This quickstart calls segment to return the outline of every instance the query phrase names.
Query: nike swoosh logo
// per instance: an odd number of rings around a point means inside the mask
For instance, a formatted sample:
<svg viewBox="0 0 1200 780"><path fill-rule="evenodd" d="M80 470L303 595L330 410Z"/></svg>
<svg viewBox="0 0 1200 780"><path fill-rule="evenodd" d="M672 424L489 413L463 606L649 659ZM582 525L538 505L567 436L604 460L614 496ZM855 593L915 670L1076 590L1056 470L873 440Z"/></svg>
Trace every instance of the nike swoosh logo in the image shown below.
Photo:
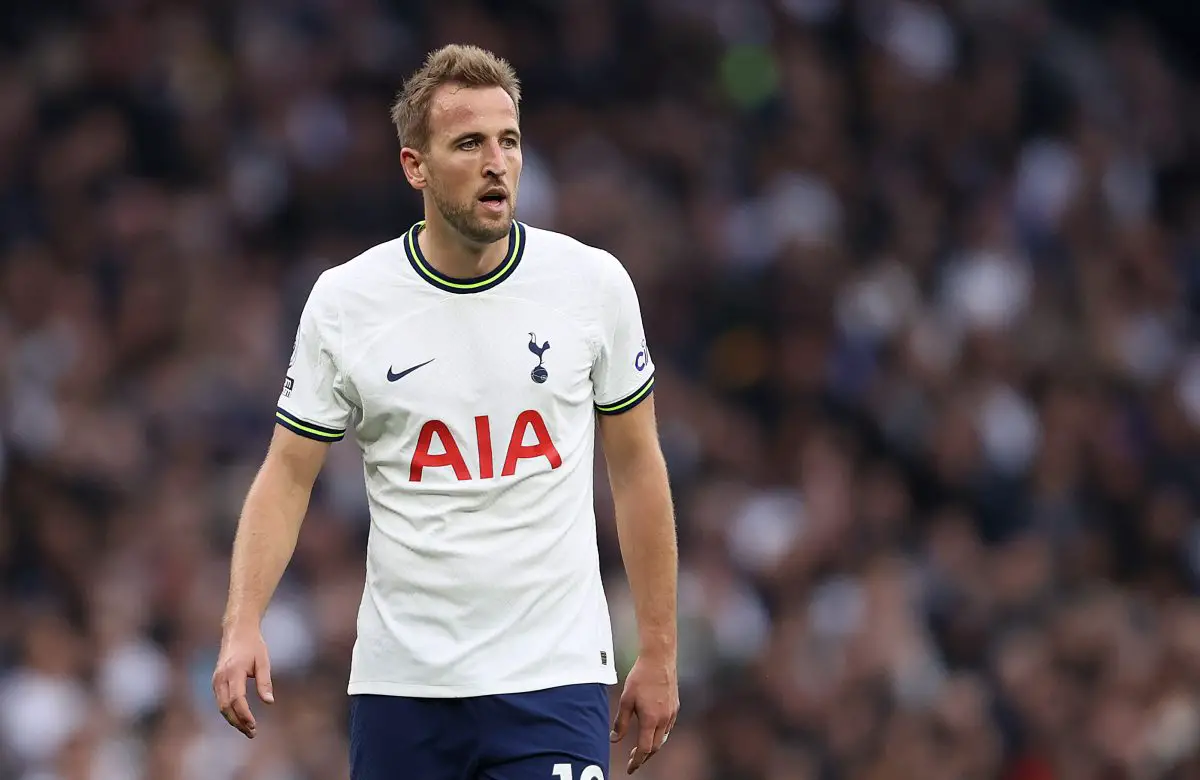
<svg viewBox="0 0 1200 780"><path fill-rule="evenodd" d="M398 373L393 373L393 372L390 366L387 375L388 382L395 382L416 370L432 362L435 359L430 359L429 361L416 365Z"/></svg>

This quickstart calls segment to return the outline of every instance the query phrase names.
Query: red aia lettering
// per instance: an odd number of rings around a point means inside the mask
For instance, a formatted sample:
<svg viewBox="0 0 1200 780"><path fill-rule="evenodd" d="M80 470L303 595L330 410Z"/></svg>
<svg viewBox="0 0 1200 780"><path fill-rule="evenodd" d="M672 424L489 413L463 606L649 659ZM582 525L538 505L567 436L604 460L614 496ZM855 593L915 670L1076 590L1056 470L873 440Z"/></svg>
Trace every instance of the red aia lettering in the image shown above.
<svg viewBox="0 0 1200 780"><path fill-rule="evenodd" d="M527 410L519 415L515 423L510 439L502 476L512 476L515 472L518 459L529 459L546 456L553 470L561 466L561 458L553 444L543 418L535 410ZM527 428L532 428L537 441L531 445L523 444Z"/></svg>
<svg viewBox="0 0 1200 780"><path fill-rule="evenodd" d="M439 420L430 420L424 424L420 432L416 449L410 465L410 481L421 482L422 470L427 467L453 466L458 481L470 480L471 476L463 459L457 443L447 425ZM434 454L429 451L435 433L438 438L444 451L440 454Z"/></svg>
<svg viewBox="0 0 1200 780"><path fill-rule="evenodd" d="M475 420L479 459L480 479L487 479L493 477L493 459L490 429L490 419L486 416L477 416Z"/></svg>
<svg viewBox="0 0 1200 780"><path fill-rule="evenodd" d="M452 466L457 480L462 481L473 479L456 440L446 424L439 420L429 420L422 426L410 469L410 481L419 482L426 467ZM561 466L562 459L552 441L544 420L536 410L526 410L517 417L510 436L501 476L514 476L519 460L545 457L553 470ZM493 453L490 420L488 416L477 416L475 422L480 479L488 479L494 476ZM431 448L436 433L442 452L432 453ZM531 429L534 441L531 445L524 443Z"/></svg>

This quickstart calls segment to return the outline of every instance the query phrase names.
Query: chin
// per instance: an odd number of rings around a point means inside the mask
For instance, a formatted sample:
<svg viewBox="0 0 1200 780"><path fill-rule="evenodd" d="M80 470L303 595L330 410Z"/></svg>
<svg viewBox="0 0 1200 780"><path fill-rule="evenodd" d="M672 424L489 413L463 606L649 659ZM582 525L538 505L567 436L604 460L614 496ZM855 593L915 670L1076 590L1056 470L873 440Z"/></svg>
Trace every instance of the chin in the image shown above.
<svg viewBox="0 0 1200 780"><path fill-rule="evenodd" d="M471 229L481 234L495 234L496 238L491 239L498 240L508 234L514 221L514 216L511 210L498 214L482 214L471 220Z"/></svg>
<svg viewBox="0 0 1200 780"><path fill-rule="evenodd" d="M470 240L480 243L493 243L507 237L511 229L513 218L511 214L486 217L472 220L459 231Z"/></svg>

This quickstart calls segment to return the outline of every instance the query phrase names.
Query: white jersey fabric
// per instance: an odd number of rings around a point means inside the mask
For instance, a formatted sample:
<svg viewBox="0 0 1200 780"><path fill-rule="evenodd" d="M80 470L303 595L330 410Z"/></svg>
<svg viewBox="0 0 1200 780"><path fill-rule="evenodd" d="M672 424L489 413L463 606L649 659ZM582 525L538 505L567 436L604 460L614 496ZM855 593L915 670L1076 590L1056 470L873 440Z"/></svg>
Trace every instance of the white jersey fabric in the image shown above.
<svg viewBox="0 0 1200 780"><path fill-rule="evenodd" d="M302 436L334 442L352 428L362 453L371 518L365 582L348 692L421 697L460 697L517 692L585 682L615 683L610 617L600 576L593 499L595 414L619 414L649 397L655 377L630 276L612 255L562 235L513 223L507 257L492 273L472 280L454 279L438 273L421 254L418 224L401 236L321 274L304 308L276 422Z"/></svg>

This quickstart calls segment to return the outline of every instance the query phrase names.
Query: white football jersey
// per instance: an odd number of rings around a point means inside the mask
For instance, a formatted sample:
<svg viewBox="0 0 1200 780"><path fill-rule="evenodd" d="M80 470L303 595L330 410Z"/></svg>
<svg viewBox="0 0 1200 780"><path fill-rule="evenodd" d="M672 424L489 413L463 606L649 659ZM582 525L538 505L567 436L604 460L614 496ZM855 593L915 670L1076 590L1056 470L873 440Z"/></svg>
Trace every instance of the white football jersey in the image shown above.
<svg viewBox="0 0 1200 780"><path fill-rule="evenodd" d="M276 420L294 433L323 441L337 441L352 427L362 453L371 518L366 576L348 692L421 697L461 697L525 691L586 682L615 683L611 625L599 567L593 499L595 415L624 413L649 396L655 379L635 291L627 272L612 255L556 233L513 223L507 257L491 274L467 280L442 276L423 256L416 238L423 225L322 274L306 301Z"/></svg>

